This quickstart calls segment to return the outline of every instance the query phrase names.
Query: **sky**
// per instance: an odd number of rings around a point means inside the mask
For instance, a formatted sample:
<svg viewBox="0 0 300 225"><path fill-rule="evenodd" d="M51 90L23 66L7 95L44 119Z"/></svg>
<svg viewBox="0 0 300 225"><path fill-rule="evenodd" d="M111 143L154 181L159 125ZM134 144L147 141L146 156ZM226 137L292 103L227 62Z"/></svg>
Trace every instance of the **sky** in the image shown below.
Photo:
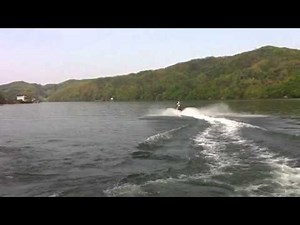
<svg viewBox="0 0 300 225"><path fill-rule="evenodd" d="M55 29L28 28L24 29L0 29L0 85L16 81L23 81L42 84L59 83L71 79L86 79L127 74L147 70L163 68L177 63L210 56L228 56L251 50L268 45L300 49L300 29L268 29L264 28L258 29L205 29L201 28L189 29L164 29L160 28L152 29L104 29L100 28L94 29Z"/></svg>

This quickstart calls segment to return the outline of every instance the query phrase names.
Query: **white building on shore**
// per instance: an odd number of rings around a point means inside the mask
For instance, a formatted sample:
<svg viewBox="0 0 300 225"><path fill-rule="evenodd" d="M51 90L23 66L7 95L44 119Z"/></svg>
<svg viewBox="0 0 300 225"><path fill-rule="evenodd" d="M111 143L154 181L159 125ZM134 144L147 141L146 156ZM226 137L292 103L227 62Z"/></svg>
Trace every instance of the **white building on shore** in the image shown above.
<svg viewBox="0 0 300 225"><path fill-rule="evenodd" d="M17 101L28 102L29 100L27 96L25 95L17 95Z"/></svg>

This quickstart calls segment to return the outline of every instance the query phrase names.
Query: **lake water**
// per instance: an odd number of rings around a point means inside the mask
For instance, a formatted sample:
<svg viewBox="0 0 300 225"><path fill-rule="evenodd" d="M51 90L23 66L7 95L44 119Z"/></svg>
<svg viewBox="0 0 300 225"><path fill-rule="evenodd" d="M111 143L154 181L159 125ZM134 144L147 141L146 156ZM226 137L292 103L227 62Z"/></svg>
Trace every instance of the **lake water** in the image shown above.
<svg viewBox="0 0 300 225"><path fill-rule="evenodd" d="M70 196L300 196L300 99L285 99L287 100L211 101L182 102L185 108L180 115L174 109L176 102L93 102L4 105L0 106L0 196L47 196L51 197Z"/></svg>

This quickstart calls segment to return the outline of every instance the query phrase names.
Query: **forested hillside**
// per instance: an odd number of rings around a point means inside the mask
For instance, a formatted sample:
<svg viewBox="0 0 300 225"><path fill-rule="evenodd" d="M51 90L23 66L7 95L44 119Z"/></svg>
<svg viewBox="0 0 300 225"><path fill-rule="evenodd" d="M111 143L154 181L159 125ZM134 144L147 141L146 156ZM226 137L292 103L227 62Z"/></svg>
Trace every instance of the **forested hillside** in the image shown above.
<svg viewBox="0 0 300 225"><path fill-rule="evenodd" d="M14 86L0 86L0 90L6 97L11 98L21 90L25 93L35 94L50 101L84 101L107 100L112 97L117 100L174 100L179 99L183 100L212 99L241 99L264 98L281 98L285 97L292 98L300 97L300 51L292 49L267 46L252 51L226 57L210 57L202 59L197 59L177 64L163 69L144 71L135 74L86 80L70 80L60 84L53 84L44 86L29 84L31 85L22 88Z"/></svg>

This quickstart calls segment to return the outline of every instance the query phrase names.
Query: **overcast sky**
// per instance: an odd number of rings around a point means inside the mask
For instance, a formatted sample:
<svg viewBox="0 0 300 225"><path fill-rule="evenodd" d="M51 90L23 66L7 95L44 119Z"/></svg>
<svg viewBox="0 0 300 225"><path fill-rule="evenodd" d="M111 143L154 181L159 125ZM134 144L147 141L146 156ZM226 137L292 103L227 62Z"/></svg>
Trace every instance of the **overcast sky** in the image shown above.
<svg viewBox="0 0 300 225"><path fill-rule="evenodd" d="M0 29L0 84L23 80L27 82L44 84L62 82L69 79L84 79L127 74L144 70L163 68L176 63L209 56L226 56L252 50L267 45L300 49L300 29Z"/></svg>

